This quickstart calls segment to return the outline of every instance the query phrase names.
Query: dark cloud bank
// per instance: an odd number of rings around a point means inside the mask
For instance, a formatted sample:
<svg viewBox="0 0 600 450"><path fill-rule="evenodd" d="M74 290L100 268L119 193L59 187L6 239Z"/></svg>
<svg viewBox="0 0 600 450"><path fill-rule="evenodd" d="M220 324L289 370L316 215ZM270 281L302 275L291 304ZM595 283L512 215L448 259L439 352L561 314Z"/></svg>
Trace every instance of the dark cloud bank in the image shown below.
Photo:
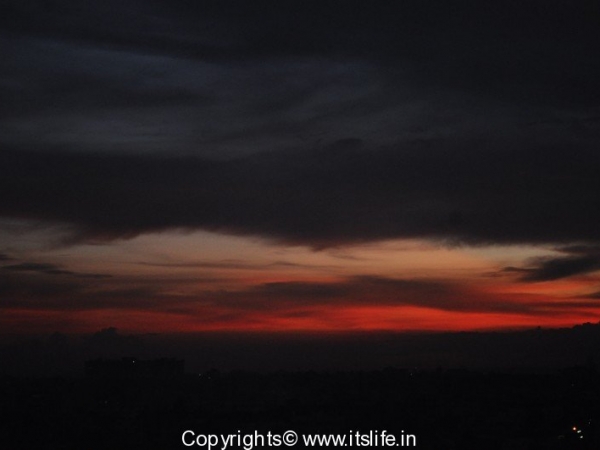
<svg viewBox="0 0 600 450"><path fill-rule="evenodd" d="M0 216L71 224L74 240L108 240L174 228L199 229L263 237L317 248L397 237L424 238L453 243L492 244L599 242L599 138L600 64L595 50L599 42L597 1L461 2L423 1L361 3L337 2L102 2L8 2L0 20L1 44L6 56L0 87ZM551 278L576 262L570 260L529 275L530 279ZM217 150L227 157L214 158Z"/></svg>
<svg viewBox="0 0 600 450"><path fill-rule="evenodd" d="M600 249L595 246L586 246L580 245L561 248L558 249L567 255L553 258L535 258L528 267L507 267L502 271L506 272L522 273L521 280L527 282L536 282L551 281L578 275L584 275L596 271L600 268Z"/></svg>
<svg viewBox="0 0 600 450"><path fill-rule="evenodd" d="M5 150L0 153L0 189L3 193L0 214L4 216L73 224L80 239L107 240L174 228L201 228L223 232L263 236L289 243L321 247L398 237L425 238L457 243L492 244L596 242L600 239L600 179L597 175L600 159L597 149L585 146L567 149L557 146L521 149L516 142L415 142L376 150L352 148L343 141L337 145L311 151L261 154L233 161L217 162L190 157L178 158L84 154L57 151L43 152Z"/></svg>

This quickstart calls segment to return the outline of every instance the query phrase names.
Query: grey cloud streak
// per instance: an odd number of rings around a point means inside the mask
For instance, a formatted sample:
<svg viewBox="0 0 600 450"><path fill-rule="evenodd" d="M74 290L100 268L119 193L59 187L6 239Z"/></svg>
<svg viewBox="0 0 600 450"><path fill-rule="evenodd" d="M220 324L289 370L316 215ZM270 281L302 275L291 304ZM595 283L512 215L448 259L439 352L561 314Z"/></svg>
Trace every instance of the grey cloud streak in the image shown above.
<svg viewBox="0 0 600 450"><path fill-rule="evenodd" d="M53 276L41 277L30 271L0 271L0 294L4 299L0 310L20 309L73 312L105 309L127 311L139 310L179 314L197 318L205 323L251 319L251 315L264 316L303 316L318 315L322 309L332 308L416 306L446 311L497 313L504 314L559 315L564 311L590 307L590 302L564 300L560 302L550 303L533 299L529 302L517 301L509 296L490 294L463 283L444 280L390 278L370 276L353 276L326 282L303 281L268 283L228 290L211 288L210 282L198 289L198 277L168 282L138 277L116 277L111 279L83 280L78 278ZM172 286L181 289L182 285L189 286L185 293L173 293Z"/></svg>
<svg viewBox="0 0 600 450"><path fill-rule="evenodd" d="M81 273L63 269L59 266L52 264L42 263L24 262L0 267L1 270L16 272L35 272L50 275L65 275L80 278L110 278L112 275L89 273Z"/></svg>

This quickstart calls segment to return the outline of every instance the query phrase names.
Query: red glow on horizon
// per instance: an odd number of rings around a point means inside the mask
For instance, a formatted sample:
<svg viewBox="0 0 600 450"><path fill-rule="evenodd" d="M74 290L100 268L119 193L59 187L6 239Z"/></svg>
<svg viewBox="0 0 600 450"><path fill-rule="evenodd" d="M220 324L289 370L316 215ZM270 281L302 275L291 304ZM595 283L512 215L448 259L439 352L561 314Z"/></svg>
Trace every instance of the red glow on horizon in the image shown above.
<svg viewBox="0 0 600 450"><path fill-rule="evenodd" d="M600 307L574 313L544 316L513 313L467 312L451 311L411 306L352 306L348 307L329 307L295 312L273 313L256 312L234 318L206 321L188 314L142 311L96 310L67 312L57 311L21 310L15 309L6 312L0 322L5 334L28 334L51 333L57 331L73 333L91 333L110 326L132 333L254 332L258 333L273 332L303 332L307 333L350 332L444 332L477 331L543 327L548 328L570 327L582 323L600 319Z"/></svg>

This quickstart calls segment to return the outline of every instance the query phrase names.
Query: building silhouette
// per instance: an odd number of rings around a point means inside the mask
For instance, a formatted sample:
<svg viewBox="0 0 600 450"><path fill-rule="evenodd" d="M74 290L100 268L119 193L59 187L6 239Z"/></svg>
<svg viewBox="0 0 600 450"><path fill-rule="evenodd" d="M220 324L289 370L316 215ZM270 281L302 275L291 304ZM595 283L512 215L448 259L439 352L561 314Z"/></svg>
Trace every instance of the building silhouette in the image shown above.
<svg viewBox="0 0 600 450"><path fill-rule="evenodd" d="M127 357L119 359L101 359L85 361L85 375L89 378L125 378L129 379L148 378L176 378L184 375L184 360L173 358L164 358L149 360L142 360L132 357Z"/></svg>

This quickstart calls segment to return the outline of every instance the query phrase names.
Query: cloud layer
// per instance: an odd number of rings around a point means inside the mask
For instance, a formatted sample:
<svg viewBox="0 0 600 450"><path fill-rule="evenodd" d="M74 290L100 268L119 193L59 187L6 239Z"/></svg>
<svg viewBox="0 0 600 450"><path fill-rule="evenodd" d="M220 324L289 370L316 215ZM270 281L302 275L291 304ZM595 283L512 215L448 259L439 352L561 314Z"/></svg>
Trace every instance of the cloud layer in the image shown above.
<svg viewBox="0 0 600 450"><path fill-rule="evenodd" d="M195 228L266 237L286 242L320 247L382 239L412 237L480 244L598 242L598 201L600 69L594 43L600 43L596 2L474 2L410 1L371 5L350 5L345 2L254 2L150 3L110 2L101 4L64 2L59 5L34 1L10 2L0 22L3 54L0 89L0 216L70 224L79 239L116 239L169 228Z"/></svg>
<svg viewBox="0 0 600 450"><path fill-rule="evenodd" d="M354 142L342 141L336 145L311 151L261 154L226 162L217 162L190 157L176 158L137 155L129 156L49 152L3 151L0 155L0 188L4 193L0 214L5 216L75 224L81 239L101 240L135 236L141 233L176 228L201 228L223 232L263 236L290 243L322 247L389 238L421 238L478 244L598 242L600 213L594 206L600 202L600 182L596 172L600 159L595 149L583 147L566 151L561 147L519 148L515 142L493 143L482 141L447 142L434 140L371 150L356 148Z"/></svg>

